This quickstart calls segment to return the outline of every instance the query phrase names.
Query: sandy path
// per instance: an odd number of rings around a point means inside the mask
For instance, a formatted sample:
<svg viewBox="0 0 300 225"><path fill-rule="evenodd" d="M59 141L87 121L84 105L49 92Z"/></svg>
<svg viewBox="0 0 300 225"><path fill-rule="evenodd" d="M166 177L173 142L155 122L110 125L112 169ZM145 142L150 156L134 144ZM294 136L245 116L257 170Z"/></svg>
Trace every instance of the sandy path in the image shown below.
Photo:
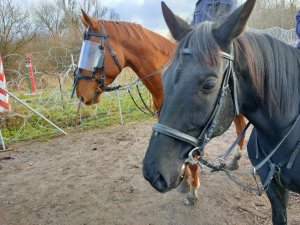
<svg viewBox="0 0 300 225"><path fill-rule="evenodd" d="M96 224L119 225L223 225L253 225L270 224L270 206L265 195L258 197L253 194L242 191L222 173L210 173L208 169L203 169L201 176L200 201L196 206L192 207L183 205L184 194L180 194L176 190L163 194L157 192L145 181L142 175L142 162L147 145L151 130L151 121L138 124L128 124L123 127L119 126L104 130L97 129L75 133L55 138L46 142L30 142L17 144L14 152L0 153L0 158L11 156L13 160L0 160L0 225L43 225L47 224L68 225L92 225ZM222 152L216 149L224 149L231 141L234 136L234 131L232 127L225 135L212 141L206 150L208 157L214 158ZM292 195L289 210L289 225L300 225L300 199L298 195ZM242 168L249 167L245 151L242 158Z"/></svg>

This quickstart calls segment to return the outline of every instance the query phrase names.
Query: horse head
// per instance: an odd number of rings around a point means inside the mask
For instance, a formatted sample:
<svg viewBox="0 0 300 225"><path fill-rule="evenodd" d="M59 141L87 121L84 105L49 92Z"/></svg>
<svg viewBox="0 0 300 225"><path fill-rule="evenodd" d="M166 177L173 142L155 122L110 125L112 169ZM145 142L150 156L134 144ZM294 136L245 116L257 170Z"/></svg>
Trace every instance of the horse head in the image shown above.
<svg viewBox="0 0 300 225"><path fill-rule="evenodd" d="M158 123L153 126L153 133L144 159L143 170L144 176L158 191L163 192L171 190L179 184L181 172L186 159L193 148L197 147L201 151L210 138L220 135L226 131L231 124L234 117L234 111L238 112L238 103L233 95L234 89L234 77L232 47L233 40L241 34L255 4L255 0L249 0L236 10L220 25L209 22L203 22L192 28L183 20L177 16L162 2L163 15L172 35L178 42L177 48L170 65L164 72L162 79L164 91L164 98Z"/></svg>
<svg viewBox="0 0 300 225"><path fill-rule="evenodd" d="M100 93L111 90L107 86L113 82L124 66L124 62L123 51L118 46L117 42L106 30L102 20L96 20L87 14L82 10L81 20L86 29L82 46L77 70L74 73L75 77L73 95L76 89L77 97L85 104L89 105L100 102Z"/></svg>

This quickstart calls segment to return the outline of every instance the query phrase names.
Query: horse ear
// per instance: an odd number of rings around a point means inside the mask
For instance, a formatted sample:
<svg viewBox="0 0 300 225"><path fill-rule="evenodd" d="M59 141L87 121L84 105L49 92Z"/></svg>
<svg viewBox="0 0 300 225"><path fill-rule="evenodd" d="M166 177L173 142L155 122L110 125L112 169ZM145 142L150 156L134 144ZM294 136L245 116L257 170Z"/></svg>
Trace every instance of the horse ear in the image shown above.
<svg viewBox="0 0 300 225"><path fill-rule="evenodd" d="M251 13L254 7L256 0L247 0L247 1L226 18L224 22L219 25L220 26L216 28L214 32L214 36L218 43L222 46L228 46L231 42L234 39L240 35L243 31L246 26L246 24Z"/></svg>
<svg viewBox="0 0 300 225"><path fill-rule="evenodd" d="M174 14L162 0L161 4L163 15L166 23L174 39L178 41L182 39L191 29L191 28L187 22L175 15Z"/></svg>
<svg viewBox="0 0 300 225"><path fill-rule="evenodd" d="M90 27L94 29L97 29L98 25L97 26L97 21L88 15L87 14L84 10L81 9L82 13L82 15L80 17L85 27Z"/></svg>
<svg viewBox="0 0 300 225"><path fill-rule="evenodd" d="M84 26L86 27L90 26L88 24L82 15L80 15L80 18Z"/></svg>

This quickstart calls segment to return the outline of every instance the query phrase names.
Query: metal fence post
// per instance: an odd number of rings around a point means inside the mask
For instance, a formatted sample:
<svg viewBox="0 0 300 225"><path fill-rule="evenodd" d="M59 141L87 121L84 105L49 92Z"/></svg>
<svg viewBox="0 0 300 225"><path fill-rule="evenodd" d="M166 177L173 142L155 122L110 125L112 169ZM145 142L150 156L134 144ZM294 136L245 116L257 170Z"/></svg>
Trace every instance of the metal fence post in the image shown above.
<svg viewBox="0 0 300 225"><path fill-rule="evenodd" d="M2 151L5 151L6 149L5 142L4 144L4 139L2 135L1 128L0 131L0 139L2 147Z"/></svg>

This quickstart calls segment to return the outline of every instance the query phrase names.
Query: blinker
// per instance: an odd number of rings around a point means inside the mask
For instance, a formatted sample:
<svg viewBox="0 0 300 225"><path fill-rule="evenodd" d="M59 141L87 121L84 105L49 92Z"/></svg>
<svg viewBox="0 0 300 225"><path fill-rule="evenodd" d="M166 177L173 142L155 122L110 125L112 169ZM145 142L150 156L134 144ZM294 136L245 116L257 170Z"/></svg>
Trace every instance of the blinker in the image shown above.
<svg viewBox="0 0 300 225"><path fill-rule="evenodd" d="M82 46L81 50L78 64L78 68L94 72L98 65L98 62L102 55L100 50L99 47L99 43L94 42L89 40L84 40Z"/></svg>

